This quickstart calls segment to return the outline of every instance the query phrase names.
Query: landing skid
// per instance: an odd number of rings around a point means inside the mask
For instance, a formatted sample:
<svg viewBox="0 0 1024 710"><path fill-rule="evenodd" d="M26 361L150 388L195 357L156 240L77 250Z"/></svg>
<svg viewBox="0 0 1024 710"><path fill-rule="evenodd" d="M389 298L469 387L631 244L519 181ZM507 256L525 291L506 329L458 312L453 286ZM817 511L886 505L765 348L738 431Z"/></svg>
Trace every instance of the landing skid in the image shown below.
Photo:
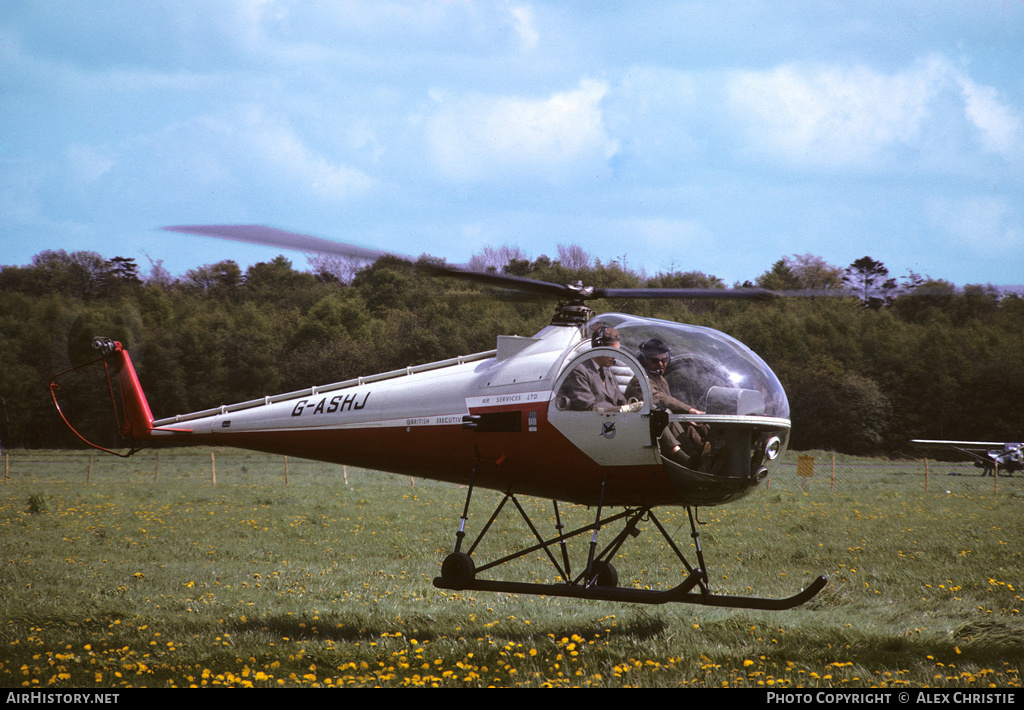
<svg viewBox="0 0 1024 710"><path fill-rule="evenodd" d="M468 491L464 511L456 537L455 550L444 559L440 576L432 581L438 589L496 592L654 605L673 602L717 607L762 610L786 610L802 605L817 595L827 584L826 577L820 576L801 592L787 598L777 599L711 594L693 508L688 509L692 537L698 564L691 565L652 510L647 507L631 508L604 518L599 505L594 523L550 538L541 535L513 493L505 495L467 552L462 551L472 489L472 484ZM642 521L653 525L686 569L688 576L678 585L664 591L618 586L618 573L610 562L629 538L641 534L637 526ZM512 503L538 543L496 560L477 566L472 554L507 503ZM484 579L477 577L481 573L535 552L544 552L562 580L558 583L534 583ZM566 540L591 532L589 555L584 569L573 575ZM598 553L597 536L602 527L621 522L623 529ZM556 528L561 534L562 525L557 502L553 502Z"/></svg>
<svg viewBox="0 0 1024 710"><path fill-rule="evenodd" d="M776 599L695 593L690 592L707 578L701 570L695 570L680 585L664 591L646 590L631 588L549 584L537 584L473 579L464 586L457 587L449 586L442 577L435 578L433 583L436 588L564 597L591 600L657 605L673 602L698 605L761 610L788 610L806 603L827 585L827 578L821 575L808 587L797 594L787 598Z"/></svg>

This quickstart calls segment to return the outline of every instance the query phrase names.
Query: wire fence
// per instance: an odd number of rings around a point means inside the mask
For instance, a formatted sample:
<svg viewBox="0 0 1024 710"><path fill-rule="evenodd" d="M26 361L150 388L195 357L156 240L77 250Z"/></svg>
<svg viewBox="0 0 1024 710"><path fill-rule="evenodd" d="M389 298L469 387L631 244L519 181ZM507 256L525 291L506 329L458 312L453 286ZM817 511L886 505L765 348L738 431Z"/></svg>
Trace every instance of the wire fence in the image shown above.
<svg viewBox="0 0 1024 710"><path fill-rule="evenodd" d="M813 454L790 453L765 484L765 488L775 491L831 491L838 492L871 491L879 495L888 490L918 491L924 493L961 494L1024 494L1024 475L1016 474L985 473L971 462L928 459L869 459L848 457L825 452Z"/></svg>
<svg viewBox="0 0 1024 710"><path fill-rule="evenodd" d="M324 485L325 478L338 485L368 485L418 487L446 484L411 477L278 455L227 449L181 448L143 451L127 459L104 454L74 451L4 451L0 484L44 485L50 482L77 485L104 484L227 485ZM985 475L970 462L923 459L879 459L857 458L823 452L805 453L789 452L760 488L780 494L814 493L818 494L868 492L878 496L896 490L924 493L960 495L1008 495L1024 497L1024 473Z"/></svg>

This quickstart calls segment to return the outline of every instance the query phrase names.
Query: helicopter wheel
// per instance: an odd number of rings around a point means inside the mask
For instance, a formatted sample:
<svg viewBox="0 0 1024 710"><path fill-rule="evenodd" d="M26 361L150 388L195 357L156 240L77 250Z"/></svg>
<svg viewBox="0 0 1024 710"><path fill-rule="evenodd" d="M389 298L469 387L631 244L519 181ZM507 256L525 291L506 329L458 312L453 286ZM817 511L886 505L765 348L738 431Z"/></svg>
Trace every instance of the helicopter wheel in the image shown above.
<svg viewBox="0 0 1024 710"><path fill-rule="evenodd" d="M610 563L606 563L597 574L595 581L595 586L618 587L618 574L616 568Z"/></svg>
<svg viewBox="0 0 1024 710"><path fill-rule="evenodd" d="M446 587L453 589L464 589L473 583L475 576L475 565L472 559L467 553L455 552L448 555L442 563L441 578L444 582Z"/></svg>

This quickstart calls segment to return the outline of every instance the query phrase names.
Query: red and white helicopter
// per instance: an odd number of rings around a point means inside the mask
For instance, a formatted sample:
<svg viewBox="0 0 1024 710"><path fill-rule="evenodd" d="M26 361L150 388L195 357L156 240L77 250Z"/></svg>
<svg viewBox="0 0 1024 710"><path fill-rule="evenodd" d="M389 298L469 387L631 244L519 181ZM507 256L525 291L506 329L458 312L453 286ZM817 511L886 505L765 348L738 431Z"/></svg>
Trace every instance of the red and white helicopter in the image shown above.
<svg viewBox="0 0 1024 710"><path fill-rule="evenodd" d="M440 274L558 299L552 323L530 337L499 335L494 350L165 418L154 418L125 347L104 337L94 341L116 397L121 435L136 451L154 443L193 444L234 447L417 476L467 486L467 494L454 545L434 583L436 587L654 604L669 602L752 609L789 609L812 599L828 582L822 575L794 596L780 600L711 593L694 512L696 507L722 505L746 496L768 477L786 449L790 431L789 406L781 383L762 359L738 341L713 329L615 313L594 317L586 302L598 298L767 298L773 294L758 289L603 289L543 282L438 265L428 267ZM642 524L662 536L687 573L679 585L662 591L621 586L611 561ZM371 259L381 253L257 225L167 227L174 231ZM500 511L511 501L533 537L530 544L497 560L480 561L473 554ZM595 407L576 404L572 384L600 369L608 366L619 392L634 395L625 406ZM559 583L535 583L494 579L484 574L513 560L542 551L558 571ZM654 513L657 506L686 506L696 561L690 562ZM652 343L659 343L660 369L674 399L688 401L688 412L659 408L644 354ZM482 487L505 495L473 541L466 540L472 493ZM543 536L518 501L519 496L552 500L555 534ZM592 524L564 532L558 502L590 506L596 510ZM586 560L570 561L567 540L589 534ZM676 456L666 444L675 431L686 443L690 455ZM50 386L58 405L56 376ZM598 535L614 524L619 531Z"/></svg>

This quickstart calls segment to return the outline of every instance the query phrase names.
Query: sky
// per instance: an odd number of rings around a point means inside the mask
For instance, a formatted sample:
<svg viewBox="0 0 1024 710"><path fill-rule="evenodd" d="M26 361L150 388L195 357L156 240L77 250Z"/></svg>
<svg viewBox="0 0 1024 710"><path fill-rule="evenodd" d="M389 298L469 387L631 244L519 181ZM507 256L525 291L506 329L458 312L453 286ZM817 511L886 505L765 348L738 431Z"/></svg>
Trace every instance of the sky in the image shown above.
<svg viewBox="0 0 1024 710"><path fill-rule="evenodd" d="M1024 284L1024 0L975 0L526 2L495 0L245 0L4 1L0 6L0 265L26 265L42 250L90 251L135 259L143 276L157 263L177 277L196 267L232 258L244 268L284 253L297 268L308 268L304 254L164 231L161 226L189 224L260 224L409 256L429 254L462 264L486 247L516 246L529 258L558 255L558 245L580 245L594 258L646 273L700 271L733 283L754 279L784 256L811 254L841 268L866 255L882 262L898 280L912 273L962 284Z"/></svg>

